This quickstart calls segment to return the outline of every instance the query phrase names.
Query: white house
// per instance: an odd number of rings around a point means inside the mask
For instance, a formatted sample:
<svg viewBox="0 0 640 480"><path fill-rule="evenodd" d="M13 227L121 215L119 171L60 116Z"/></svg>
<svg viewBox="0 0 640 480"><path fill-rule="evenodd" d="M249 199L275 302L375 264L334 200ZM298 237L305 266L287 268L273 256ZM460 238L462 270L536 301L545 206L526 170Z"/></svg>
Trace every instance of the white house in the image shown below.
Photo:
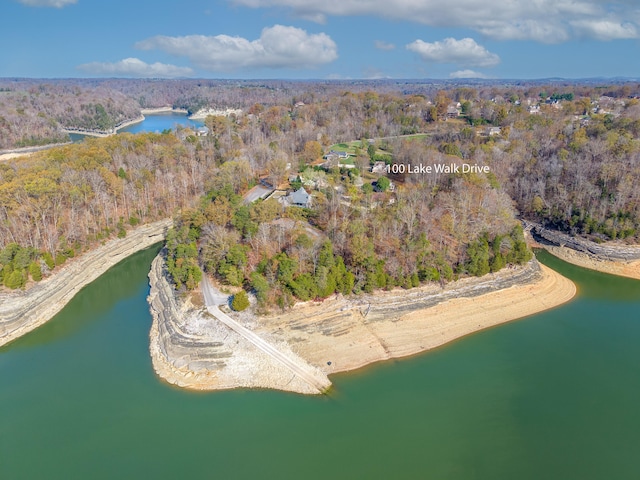
<svg viewBox="0 0 640 480"><path fill-rule="evenodd" d="M201 136L208 136L209 132L209 128L205 126L201 126L203 127L199 127L196 131L196 135L200 137Z"/></svg>
<svg viewBox="0 0 640 480"><path fill-rule="evenodd" d="M376 161L372 167L371 169L372 173L379 173L381 174L386 172L386 166L385 162L380 161Z"/></svg>

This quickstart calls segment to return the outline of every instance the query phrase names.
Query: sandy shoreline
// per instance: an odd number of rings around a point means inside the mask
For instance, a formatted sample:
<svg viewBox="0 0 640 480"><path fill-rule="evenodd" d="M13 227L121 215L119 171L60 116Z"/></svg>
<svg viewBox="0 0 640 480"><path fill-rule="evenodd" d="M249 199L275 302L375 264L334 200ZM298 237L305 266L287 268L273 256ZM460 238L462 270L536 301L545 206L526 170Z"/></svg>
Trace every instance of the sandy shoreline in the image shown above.
<svg viewBox="0 0 640 480"><path fill-rule="evenodd" d="M65 128L61 130L68 134L76 134L100 138L110 137L116 134L122 129L142 122L146 119L144 115L157 115L165 113L173 113L188 114L187 110L179 109L174 109L170 107L161 107L152 109L142 109L140 117L123 123L111 131L99 132L81 129ZM73 142L66 142L40 146L38 147L26 147L23 149L13 149L0 154L0 161L5 161L24 156L28 156L37 151L45 150L69 144ZM188 117L195 119L198 117Z"/></svg>
<svg viewBox="0 0 640 480"><path fill-rule="evenodd" d="M384 312L382 318L368 320L372 311L364 318L361 309L353 309L340 312L345 307L340 305L340 300L319 306L304 307L282 316L268 318L259 330L275 331L292 344L294 350L311 364L320 368L328 374L354 370L378 361L412 355L432 349L469 334L544 311L562 304L572 299L576 293L576 288L572 281L541 264L541 278L529 284L513 286L474 297L454 298L429 307L398 314ZM288 324L296 327L288 331L284 326ZM341 313L336 319L336 310Z"/></svg>
<svg viewBox="0 0 640 480"><path fill-rule="evenodd" d="M151 115L167 113L175 113L186 114L189 112L185 109L175 109L169 106L164 107L150 108L145 109L141 109L141 115Z"/></svg>
<svg viewBox="0 0 640 480"><path fill-rule="evenodd" d="M125 122L112 129L108 131L100 132L88 130L80 129L63 128L62 130L68 134L76 134L95 137L103 138L112 136L118 133L118 131L129 126L139 123L143 122L145 118L143 114L135 119Z"/></svg>
<svg viewBox="0 0 640 480"><path fill-rule="evenodd" d="M545 228L538 224L527 222L526 239L531 247L544 249L562 260L575 265L604 273L636 279L640 279L640 245L630 245L613 241L601 243L596 243L580 237L572 236L562 232Z"/></svg>
<svg viewBox="0 0 640 480"><path fill-rule="evenodd" d="M119 130L135 124L143 122L145 119L144 114L139 117L127 122L125 122L109 132L100 132L78 129L62 128L62 131L68 134L77 134L87 136L102 138L108 137L117 134ZM70 144L74 142L67 142L63 143L58 143L40 146L41 147L28 147L24 149L14 149L1 154L0 155L0 162L20 157L29 156L38 151L46 150Z"/></svg>
<svg viewBox="0 0 640 480"><path fill-rule="evenodd" d="M122 239L115 239L68 262L60 271L36 284L26 291L0 292L0 346L18 338L50 320L54 316L86 285L90 283L120 261L139 251L163 240L172 220L163 220L128 231L127 236Z"/></svg>
<svg viewBox="0 0 640 480"><path fill-rule="evenodd" d="M588 254L571 249L567 247L544 245L538 245L553 255L569 263L585 268L598 271L604 273L640 280L640 260L631 261L629 262L604 260Z"/></svg>
<svg viewBox="0 0 640 480"><path fill-rule="evenodd" d="M0 154L0 162L3 161L7 161L16 158L29 156L33 154L35 152L26 152L22 153L10 153Z"/></svg>
<svg viewBox="0 0 640 480"><path fill-rule="evenodd" d="M6 161L11 159L20 157L29 156L39 151L46 150L51 148L63 146L71 144L73 142L65 142L61 143L57 143L46 145L34 147L27 147L8 150L4 150L4 153L0 153L0 161Z"/></svg>
<svg viewBox="0 0 640 480"><path fill-rule="evenodd" d="M442 290L439 286L430 285L407 291L399 290L352 298L336 297L320 303L306 302L283 314L260 317L244 314L236 315L239 322L282 350L288 350L327 375L357 369L379 361L411 355L429 350L471 333L555 307L570 300L576 293L575 284L556 272L535 262L524 268L504 271L478 279L464 279ZM160 277L151 278L153 295L150 300L154 321L150 335L150 351L156 373L165 380L182 387L203 390L244 387L268 388L307 393L299 384L292 385L291 375L255 352L255 348L244 343L211 317L196 309L173 304L170 311L165 306L172 298L161 299L157 294L159 287L169 296L170 291ZM494 286L512 279L523 283L476 295L490 284Z"/></svg>
<svg viewBox="0 0 640 480"><path fill-rule="evenodd" d="M223 110L221 109L210 108L206 108L198 111L189 116L189 119L194 120L205 120L209 116L222 116L239 115L243 112L241 109L237 109L227 108Z"/></svg>

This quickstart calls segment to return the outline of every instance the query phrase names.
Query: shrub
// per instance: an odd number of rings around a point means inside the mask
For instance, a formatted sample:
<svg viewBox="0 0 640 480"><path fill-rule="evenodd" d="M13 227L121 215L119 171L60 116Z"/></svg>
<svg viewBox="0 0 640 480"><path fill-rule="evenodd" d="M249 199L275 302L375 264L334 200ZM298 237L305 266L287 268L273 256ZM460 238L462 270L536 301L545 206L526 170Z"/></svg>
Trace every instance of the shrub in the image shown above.
<svg viewBox="0 0 640 480"><path fill-rule="evenodd" d="M47 252L43 253L42 257L45 263L50 270L53 270L55 267L55 262L53 257L50 252Z"/></svg>
<svg viewBox="0 0 640 480"><path fill-rule="evenodd" d="M238 311L242 311L249 307L250 303L247 294L244 290L242 290L233 296L232 305L233 310Z"/></svg>
<svg viewBox="0 0 640 480"><path fill-rule="evenodd" d="M29 273L32 279L37 282L41 280L42 280L42 273L40 265L37 261L35 261L30 263L29 268Z"/></svg>
<svg viewBox="0 0 640 480"><path fill-rule="evenodd" d="M264 276L257 272L253 272L251 275L251 285L254 289L258 301L264 303L267 299L268 294L270 289L269 283Z"/></svg>
<svg viewBox="0 0 640 480"><path fill-rule="evenodd" d="M376 183L377 189L382 192L386 191L390 186L390 180L386 177L383 176L378 179Z"/></svg>
<svg viewBox="0 0 640 480"><path fill-rule="evenodd" d="M5 284L8 288L12 289L16 289L21 288L25 285L26 281L25 277L22 272L23 271L18 270L14 270L5 280Z"/></svg>
<svg viewBox="0 0 640 480"><path fill-rule="evenodd" d="M6 283L10 276L13 270L11 264L6 264L0 271L0 285L6 285Z"/></svg>
<svg viewBox="0 0 640 480"><path fill-rule="evenodd" d="M61 253L57 253L55 258L55 262L56 266L60 266L62 265L66 262L67 258L66 256Z"/></svg>

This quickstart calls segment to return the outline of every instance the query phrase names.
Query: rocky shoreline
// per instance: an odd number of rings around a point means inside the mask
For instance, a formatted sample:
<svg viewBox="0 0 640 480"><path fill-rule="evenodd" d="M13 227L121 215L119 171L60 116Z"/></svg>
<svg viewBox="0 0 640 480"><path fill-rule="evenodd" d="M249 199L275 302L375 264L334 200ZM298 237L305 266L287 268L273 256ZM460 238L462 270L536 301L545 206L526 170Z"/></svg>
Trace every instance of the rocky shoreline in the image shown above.
<svg viewBox="0 0 640 480"><path fill-rule="evenodd" d="M77 134L95 137L99 137L103 138L112 136L118 133L118 131L129 126L139 123L143 122L145 120L145 116L141 114L140 116L134 119L122 122L113 128L108 130L94 130L74 128L63 128L63 132L70 134Z"/></svg>
<svg viewBox="0 0 640 480"><path fill-rule="evenodd" d="M128 231L126 238L110 240L105 244L70 261L61 270L50 277L36 284L26 291L0 293L0 347L45 323L58 313L75 295L82 288L93 281L113 266L134 253L163 240L167 230L172 225L172 220L162 220Z"/></svg>
<svg viewBox="0 0 640 480"><path fill-rule="evenodd" d="M600 244L553 230L547 229L537 224L528 224L527 227L530 231L538 247L543 248L564 261L586 268L615 275L636 279L640 279L640 245L624 245L608 243Z"/></svg>
<svg viewBox="0 0 640 480"><path fill-rule="evenodd" d="M576 293L575 284L533 260L525 266L509 269L480 278L467 278L446 286L429 285L410 290L398 290L348 298L339 296L320 302L305 302L282 314L259 317L246 313L233 315L237 321L280 349L298 357L327 375L359 368L378 361L419 353L481 329L548 309L570 300ZM204 390L241 387L278 389L303 393L313 393L306 384L295 383L296 378L205 312L187 302L177 301L164 271L163 259L159 256L154 261L150 275L151 291L149 301L154 320L150 335L150 351L156 373L168 382L182 387Z"/></svg>
<svg viewBox="0 0 640 480"><path fill-rule="evenodd" d="M166 107L148 108L141 109L141 115L152 115L169 113L173 113L188 114L188 110L184 109L177 109L170 106L164 106Z"/></svg>
<svg viewBox="0 0 640 480"><path fill-rule="evenodd" d="M237 109L227 108L223 109L209 108L204 108L189 116L189 119L194 120L203 120L210 116L222 116L239 115L243 112L241 109Z"/></svg>
<svg viewBox="0 0 640 480"><path fill-rule="evenodd" d="M180 387L198 390L214 390L236 388L269 388L306 394L318 394L317 390L294 375L279 363L200 308L196 308L188 301L178 301L173 287L168 281L164 258L161 252L154 260L149 274L150 284L150 293L148 300L153 319L150 331L150 351L153 367L158 376L169 383ZM279 343L278 348L294 355L286 345Z"/></svg>

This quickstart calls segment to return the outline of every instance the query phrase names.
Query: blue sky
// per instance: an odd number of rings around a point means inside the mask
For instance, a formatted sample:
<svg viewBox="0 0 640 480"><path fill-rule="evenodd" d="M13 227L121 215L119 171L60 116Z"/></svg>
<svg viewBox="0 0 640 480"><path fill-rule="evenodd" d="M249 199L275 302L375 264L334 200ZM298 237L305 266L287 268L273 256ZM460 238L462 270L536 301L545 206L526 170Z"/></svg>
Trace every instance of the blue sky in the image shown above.
<svg viewBox="0 0 640 480"><path fill-rule="evenodd" d="M185 0L0 0L0 16L3 20L0 35L0 77L150 77L342 79L383 78L528 78L640 77L640 2L636 0L505 0L490 2L481 0Z"/></svg>

